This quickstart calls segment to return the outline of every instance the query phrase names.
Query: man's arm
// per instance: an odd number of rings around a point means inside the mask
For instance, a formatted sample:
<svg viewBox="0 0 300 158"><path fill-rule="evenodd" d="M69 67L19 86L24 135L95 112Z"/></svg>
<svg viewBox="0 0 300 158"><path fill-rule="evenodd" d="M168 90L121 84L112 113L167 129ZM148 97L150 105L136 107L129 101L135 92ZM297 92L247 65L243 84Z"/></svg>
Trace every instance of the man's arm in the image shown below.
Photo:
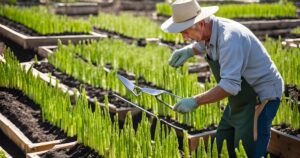
<svg viewBox="0 0 300 158"><path fill-rule="evenodd" d="M229 96L231 96L232 95L219 86L217 86L207 91L196 96L193 97L196 99L198 107L199 106L205 104L216 102L225 98Z"/></svg>

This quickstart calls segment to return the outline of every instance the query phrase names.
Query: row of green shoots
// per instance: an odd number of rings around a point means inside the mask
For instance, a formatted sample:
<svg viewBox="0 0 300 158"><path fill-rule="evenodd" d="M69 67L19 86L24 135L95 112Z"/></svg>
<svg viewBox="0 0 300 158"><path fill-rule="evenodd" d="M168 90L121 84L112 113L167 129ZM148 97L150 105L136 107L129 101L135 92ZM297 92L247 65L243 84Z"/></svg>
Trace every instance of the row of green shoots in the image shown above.
<svg viewBox="0 0 300 158"><path fill-rule="evenodd" d="M92 27L91 26L89 22L85 21L82 19L73 19L66 16L61 16L55 15L50 13L47 8L43 7L19 7L15 6L1 5L0 8L0 16L4 17L11 20L22 24L32 29L38 33L43 35L46 34L52 34L75 33L88 33L90 32Z"/></svg>
<svg viewBox="0 0 300 158"><path fill-rule="evenodd" d="M201 106L191 113L183 114L177 113L157 101L155 97L147 94L143 93L138 97L130 93L122 83L117 76L117 70L124 69L128 72L135 73L135 82L138 86L139 79L137 78L142 77L147 81L153 83L161 89L170 90L175 94L184 97L189 97L205 91L212 87L214 83L207 83L204 85L199 84L197 80L197 75L188 75L186 66L183 67L181 71L171 67L166 63L167 59L171 52L167 47L154 45L147 45L145 48L127 44L119 40L107 39L102 39L104 40L86 42L75 45L71 44L65 45L59 44L57 50L52 55L48 57L48 61L56 67L77 79L96 87L100 87L117 92L121 95L127 97L131 101L141 106L146 109L151 109L155 115L168 116L172 119L184 124L194 127L194 129L204 129L212 125L217 125L221 117L221 113L220 102L211 104L208 106ZM176 103L176 100L169 95L162 95L162 100L172 105ZM104 68L107 63L111 63L113 68L110 72L106 72ZM151 85L142 85L145 87L149 87ZM78 59L78 53L82 57Z"/></svg>
<svg viewBox="0 0 300 158"><path fill-rule="evenodd" d="M158 38L162 39L166 41L172 41L178 43L182 43L183 41L181 34L172 34L163 32L158 24L147 17L141 16L135 16L132 14L126 13L122 13L118 15L111 14L99 12L98 16L90 16L89 21L86 21L82 19L73 19L69 17L65 16L57 15L52 14L46 7L19 7L15 6L1 5L0 8L0 15L11 20L22 24L30 28L40 34L44 35L53 34L76 33L88 33L92 30L92 25L112 32L116 32L129 37L138 38Z"/></svg>
<svg viewBox="0 0 300 158"><path fill-rule="evenodd" d="M158 121L156 125L153 140L151 137L151 125L144 112L141 120L136 131L133 127L133 122L130 112L126 117L124 125L121 130L118 123L118 114L111 118L108 109L108 99L106 95L105 107L101 108L97 101L94 105L96 107L92 111L92 105L87 102L85 90L81 91L81 96L77 97L75 105L71 104L70 98L67 93L63 93L57 86L53 87L43 81L38 77L34 77L30 68L27 72L22 68L17 60L9 50L5 50L6 63L0 63L0 73L2 77L0 85L2 87L12 88L21 90L27 96L32 99L35 103L39 104L42 112L43 120L48 122L60 128L70 136L76 136L78 142L90 147L96 151L101 155L105 157L120 157L124 158L129 157L167 157L182 157L179 147L178 140L175 130L163 125ZM227 149L226 140L224 142L220 154L216 148L216 140L212 143L209 138L208 146L206 148L201 137L200 144L195 151L189 151L187 133L184 135L183 144L184 158L190 157L190 153L194 157L202 157L208 155L211 157L229 157ZM247 157L241 141L239 148L236 148L236 153L238 157Z"/></svg>
<svg viewBox="0 0 300 158"><path fill-rule="evenodd" d="M292 29L291 33L296 34L300 34L300 27L295 27L297 28Z"/></svg>
<svg viewBox="0 0 300 158"><path fill-rule="evenodd" d="M160 25L149 18L148 17L140 16L134 16L133 14L127 13L121 13L117 15L99 12L98 16L90 16L90 18L89 19L92 25L102 29L119 33L129 37L138 38L160 38L164 40L165 41L173 41L177 43L182 43L183 41L181 34L175 34L167 33L163 32L160 28Z"/></svg>
<svg viewBox="0 0 300 158"><path fill-rule="evenodd" d="M300 88L300 73L299 75L300 69L300 57L299 48L285 47L283 47L281 43L281 39L275 40L270 39L272 38L267 38L264 44L271 57L278 69L284 80L285 85L286 84L290 84L295 85L299 88Z"/></svg>
<svg viewBox="0 0 300 158"><path fill-rule="evenodd" d="M217 16L229 18L269 18L288 17L297 17L296 11L297 7L292 3L283 4L277 3L268 3L264 4L251 3L247 4L223 4L219 5L219 9L216 13L215 15ZM157 13L162 15L171 16L172 14L172 9L170 4L166 3L157 3L156 7L156 11ZM205 6L208 4L203 4L205 5L201 5L201 6Z"/></svg>

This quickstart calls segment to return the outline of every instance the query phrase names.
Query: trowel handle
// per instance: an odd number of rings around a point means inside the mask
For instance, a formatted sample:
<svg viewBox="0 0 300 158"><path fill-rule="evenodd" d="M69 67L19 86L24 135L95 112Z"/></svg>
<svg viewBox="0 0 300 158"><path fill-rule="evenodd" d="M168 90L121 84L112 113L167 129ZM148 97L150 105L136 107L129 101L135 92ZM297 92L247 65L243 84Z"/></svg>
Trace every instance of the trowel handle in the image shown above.
<svg viewBox="0 0 300 158"><path fill-rule="evenodd" d="M168 107L173 110L175 108L162 100L157 96L155 96L157 100Z"/></svg>
<svg viewBox="0 0 300 158"><path fill-rule="evenodd" d="M183 98L172 93L166 91L165 93L166 93L178 99L182 99Z"/></svg>

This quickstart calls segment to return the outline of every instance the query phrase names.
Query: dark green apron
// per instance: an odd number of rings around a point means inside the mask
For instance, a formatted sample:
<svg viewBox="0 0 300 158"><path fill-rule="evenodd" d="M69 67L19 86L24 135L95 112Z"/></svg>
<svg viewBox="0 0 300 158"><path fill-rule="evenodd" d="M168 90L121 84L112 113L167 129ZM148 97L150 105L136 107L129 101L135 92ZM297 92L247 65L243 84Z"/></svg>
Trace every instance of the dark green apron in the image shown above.
<svg viewBox="0 0 300 158"><path fill-rule="evenodd" d="M251 86L247 82L243 77L242 79L241 86L241 90L236 96L232 96L228 97L228 104L226 107L220 122L218 126L217 133L216 138L217 136L217 145L220 152L224 138L227 140L228 150L231 157L235 157L235 153L234 148L238 147L239 141L242 140L245 149L249 158L254 157L255 143L254 145L253 126L254 122L255 106L258 104L257 99L257 95ZM219 82L221 78L220 77L220 66L218 61L212 61L207 54L206 60L210 66L211 70L215 77L217 82Z"/></svg>

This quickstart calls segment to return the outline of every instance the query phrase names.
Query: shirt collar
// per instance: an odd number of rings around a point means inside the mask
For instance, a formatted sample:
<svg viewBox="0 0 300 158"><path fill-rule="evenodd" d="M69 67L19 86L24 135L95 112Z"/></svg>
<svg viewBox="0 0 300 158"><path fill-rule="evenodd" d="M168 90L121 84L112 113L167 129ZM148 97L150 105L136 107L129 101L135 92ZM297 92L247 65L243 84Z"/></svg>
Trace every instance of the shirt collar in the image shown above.
<svg viewBox="0 0 300 158"><path fill-rule="evenodd" d="M218 19L214 16L213 15L211 19L213 24L212 25L212 32L209 44L209 46L216 46L217 38L218 24Z"/></svg>

